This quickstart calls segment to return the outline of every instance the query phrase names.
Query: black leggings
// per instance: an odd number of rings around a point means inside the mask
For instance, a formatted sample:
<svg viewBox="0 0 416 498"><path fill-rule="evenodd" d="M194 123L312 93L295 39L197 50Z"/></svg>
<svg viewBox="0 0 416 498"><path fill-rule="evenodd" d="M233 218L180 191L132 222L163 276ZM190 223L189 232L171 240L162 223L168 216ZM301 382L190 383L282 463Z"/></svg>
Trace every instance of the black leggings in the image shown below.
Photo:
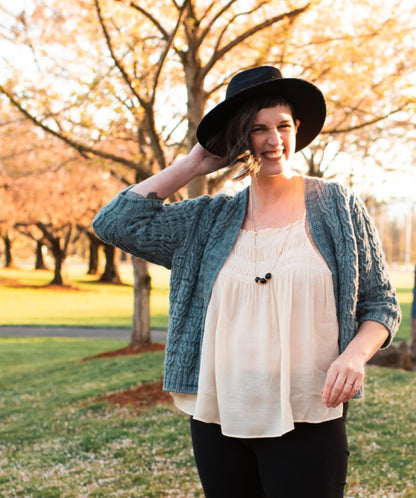
<svg viewBox="0 0 416 498"><path fill-rule="evenodd" d="M317 424L297 423L294 430L280 437L249 439L242 439L224 436L219 425L205 423L191 419L191 432L195 459L206 498L343 498L346 481L348 454L349 456L345 426L345 417Z"/></svg>

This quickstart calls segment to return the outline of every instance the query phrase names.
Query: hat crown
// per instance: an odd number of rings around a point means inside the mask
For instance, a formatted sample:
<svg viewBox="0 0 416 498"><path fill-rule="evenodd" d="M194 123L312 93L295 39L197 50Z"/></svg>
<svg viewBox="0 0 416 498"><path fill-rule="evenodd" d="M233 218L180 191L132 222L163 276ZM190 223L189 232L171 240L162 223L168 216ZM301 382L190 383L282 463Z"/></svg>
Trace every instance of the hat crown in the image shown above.
<svg viewBox="0 0 416 498"><path fill-rule="evenodd" d="M226 91L226 99L227 99L251 87L276 79L281 79L282 77L281 72L276 68L272 66L260 66L240 72L231 79Z"/></svg>

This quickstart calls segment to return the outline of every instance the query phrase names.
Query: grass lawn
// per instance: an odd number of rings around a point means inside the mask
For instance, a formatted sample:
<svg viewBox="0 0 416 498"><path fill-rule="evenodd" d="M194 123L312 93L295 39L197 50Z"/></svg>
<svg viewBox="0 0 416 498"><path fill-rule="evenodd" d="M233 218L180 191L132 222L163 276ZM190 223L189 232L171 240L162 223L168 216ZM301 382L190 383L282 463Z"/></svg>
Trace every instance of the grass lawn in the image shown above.
<svg viewBox="0 0 416 498"><path fill-rule="evenodd" d="M158 380L162 374L163 353L156 353L83 362L81 358L120 346L118 341L98 340L66 340L51 338L26 339L0 338L0 481L0 496L5 497L127 497L190 496L198 486L189 447L186 419L173 410L171 406L156 406L143 414L137 414L133 409L92 402L93 397L112 391L134 387L139 383Z"/></svg>
<svg viewBox="0 0 416 498"><path fill-rule="evenodd" d="M124 285L111 285L98 283L96 277L86 275L86 265L69 265L69 276L76 286L73 290L48 289L44 286L52 279L52 272L44 271L0 269L0 325L27 325L109 327L131 327L132 320L133 290L132 286L133 278L131 266L128 262L120 267ZM152 280L151 305L151 327L166 329L168 320L169 271L159 266L150 265ZM411 307L414 278L413 272L396 271L391 273L403 314L403 320L397 335L396 340L410 340Z"/></svg>
<svg viewBox="0 0 416 498"><path fill-rule="evenodd" d="M403 340L408 341L410 340L411 320L411 308L413 300L414 272L412 271L404 272L406 271L393 271L391 274L392 280L395 287L402 312L402 321L396 337L397 340Z"/></svg>
<svg viewBox="0 0 416 498"><path fill-rule="evenodd" d="M97 277L86 275L86 265L69 265L68 274L74 285L74 289L47 288L46 284L52 280L52 271L17 269L0 269L0 325L26 325L108 327L131 327L133 303L133 276L130 264L121 264L120 268L124 286L97 283ZM169 284L169 271L163 268L151 265L152 282L151 305L151 324L153 328L167 328L167 319Z"/></svg>
<svg viewBox="0 0 416 498"><path fill-rule="evenodd" d="M192 457L187 416L180 414L171 404L155 406L140 413L133 408L92 401L97 396L133 387L140 383L158 380L162 374L163 353L151 353L135 356L82 361L84 357L118 347L119 341L91 339L25 338L2 338L0 343L0 497L66 498L71 497L133 497L148 498L171 497L203 497ZM414 497L416 440L416 378L414 373L369 367L367 371L366 400L350 402L348 429L351 450L347 497L408 497Z"/></svg>

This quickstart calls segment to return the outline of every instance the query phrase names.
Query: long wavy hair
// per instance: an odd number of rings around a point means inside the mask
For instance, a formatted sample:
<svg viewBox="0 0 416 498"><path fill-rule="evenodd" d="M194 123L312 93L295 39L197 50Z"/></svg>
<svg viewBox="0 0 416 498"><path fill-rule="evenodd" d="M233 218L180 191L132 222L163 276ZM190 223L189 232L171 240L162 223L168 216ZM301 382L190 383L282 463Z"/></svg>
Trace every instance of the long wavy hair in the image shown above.
<svg viewBox="0 0 416 498"><path fill-rule="evenodd" d="M239 107L228 120L223 127L219 126L218 132L213 135L207 143L210 150L222 157L221 167L235 168L236 172L234 176L234 180L240 180L249 175L257 173L260 167L259 159L255 154L251 139L251 132L257 112L265 108L274 107L280 105L287 105L290 109L294 123L296 119L294 108L292 104L282 97L264 95L250 100Z"/></svg>

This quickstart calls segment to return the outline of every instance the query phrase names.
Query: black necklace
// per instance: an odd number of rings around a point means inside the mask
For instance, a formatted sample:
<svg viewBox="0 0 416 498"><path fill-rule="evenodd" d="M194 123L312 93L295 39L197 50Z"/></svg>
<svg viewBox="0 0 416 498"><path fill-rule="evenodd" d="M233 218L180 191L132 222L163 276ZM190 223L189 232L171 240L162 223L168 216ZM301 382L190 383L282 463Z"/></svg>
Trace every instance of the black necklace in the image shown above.
<svg viewBox="0 0 416 498"><path fill-rule="evenodd" d="M254 231L254 239L255 257L256 258L257 258L257 233L254 215L253 208L252 199L252 195L250 191L250 196L249 201L252 220ZM272 273L268 272L263 276L265 277L256 276L254 280L255 280L255 282L261 285L262 285L266 284L272 277ZM255 258L255 273L256 272L257 274L256 267L256 259Z"/></svg>
<svg viewBox="0 0 416 498"><path fill-rule="evenodd" d="M255 276L255 282L262 285L268 283L266 282L272 278L272 274L268 272L268 273L265 274L264 277Z"/></svg>

